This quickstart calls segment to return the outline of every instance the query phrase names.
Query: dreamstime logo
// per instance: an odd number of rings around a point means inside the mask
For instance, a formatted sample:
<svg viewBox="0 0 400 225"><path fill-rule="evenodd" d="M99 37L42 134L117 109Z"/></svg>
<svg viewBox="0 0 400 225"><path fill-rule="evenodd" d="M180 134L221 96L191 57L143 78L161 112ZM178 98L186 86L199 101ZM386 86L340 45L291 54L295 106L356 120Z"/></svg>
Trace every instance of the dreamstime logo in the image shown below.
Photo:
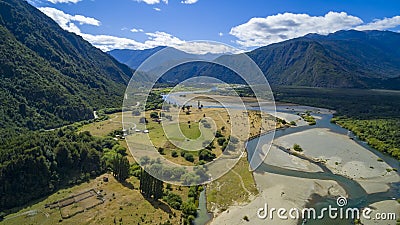
<svg viewBox="0 0 400 225"><path fill-rule="evenodd" d="M125 93L122 118L125 136L129 149L137 162L151 175L165 182L181 185L195 185L207 183L220 177L231 169L245 153L244 142L255 134L255 129L266 127L267 120L259 112L260 117L257 121L259 128L254 124L254 120L249 113L249 109L264 109L268 114L275 115L275 105L273 95L269 85L264 75L258 66L245 54L240 54L229 57L220 57L214 60L200 59L193 60L178 55L175 49L167 47L154 54L142 63L131 78ZM251 171L256 169L264 160L270 148L274 135L270 135L269 140L259 143L256 148L248 157ZM164 79L171 80L171 74L178 74L188 78L171 88L159 83ZM218 72L211 77L205 76L197 76L198 68L205 65ZM245 103L236 88L244 89L256 97ZM239 85L226 84L224 77L225 73L235 74L236 78L230 78L243 83ZM200 41L192 44L197 47L215 45L223 45L228 49L234 48L220 43ZM221 149L218 153L215 149Z"/></svg>
<svg viewBox="0 0 400 225"><path fill-rule="evenodd" d="M264 207L258 209L257 213L257 217L264 220L267 219L272 220L277 217L278 219L285 220L291 219L293 220L306 219L321 220L325 218L336 219L340 219L353 220L362 218L366 220L396 220L396 213L376 213L372 217L372 210L367 207L362 209L356 208L346 207L348 203L347 197L339 196L336 201L337 207L330 205L319 210L317 210L314 208L302 208L304 209L292 208L288 209L284 208L269 208L267 203L264 204Z"/></svg>
<svg viewBox="0 0 400 225"><path fill-rule="evenodd" d="M337 206L342 207L346 206L348 202L347 203L347 198L346 198L342 196L338 197L336 201L337 205Z"/></svg>

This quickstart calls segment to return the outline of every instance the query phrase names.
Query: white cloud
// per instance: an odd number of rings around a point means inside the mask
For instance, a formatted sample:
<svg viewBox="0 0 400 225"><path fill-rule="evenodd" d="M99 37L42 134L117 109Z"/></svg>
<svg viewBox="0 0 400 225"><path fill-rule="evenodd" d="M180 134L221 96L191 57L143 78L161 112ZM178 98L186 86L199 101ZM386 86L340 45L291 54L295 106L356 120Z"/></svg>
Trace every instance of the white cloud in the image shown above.
<svg viewBox="0 0 400 225"><path fill-rule="evenodd" d="M182 44L186 41L183 41L178 38L173 36L173 35L163 32L158 31L154 33L146 33L147 37L148 35L148 40L144 41L147 46L171 46L177 46Z"/></svg>
<svg viewBox="0 0 400 225"><path fill-rule="evenodd" d="M185 0L180 2L183 4L193 4L199 1L197 0Z"/></svg>
<svg viewBox="0 0 400 225"><path fill-rule="evenodd" d="M299 14L287 13L268 16L265 18L251 18L248 22L232 28L230 34L238 38L237 43L245 47L255 47L262 46L302 36L310 33L327 34L340 30L352 29L354 27L363 23L361 19L357 17L349 15L344 12L339 13L337 12L330 12L323 16L311 16L307 14Z"/></svg>
<svg viewBox="0 0 400 225"><path fill-rule="evenodd" d="M152 8L156 11L161 11L161 9L156 7Z"/></svg>
<svg viewBox="0 0 400 225"><path fill-rule="evenodd" d="M257 47L279 42L303 36L310 33L315 33L324 35L335 32L339 30L347 30L351 29L360 30L383 30L393 28L400 26L400 16L395 16L391 18L377 19L370 23L366 23L356 16L349 15L344 12L330 12L323 16L311 16L307 14L300 14L286 13L269 16L265 18L252 18L247 22L238 26L231 28L230 34L234 36L238 39L236 43L244 47Z"/></svg>
<svg viewBox="0 0 400 225"><path fill-rule="evenodd" d="M132 28L130 31L134 33L141 32L145 32L143 31L145 30L141 29Z"/></svg>
<svg viewBox="0 0 400 225"><path fill-rule="evenodd" d="M366 24L358 26L354 29L358 30L385 30L391 28L395 28L399 26L400 26L400 16L393 16L395 17L375 20L373 22Z"/></svg>
<svg viewBox="0 0 400 225"><path fill-rule="evenodd" d="M228 46L222 44L217 42L195 41L193 42L182 40L170 34L163 32L158 31L153 33L145 33L150 38L144 42L145 48L150 48L158 46L166 46L173 47L180 50L190 53L197 54L202 54L211 53L215 54L224 53L236 53L240 51L232 47Z"/></svg>
<svg viewBox="0 0 400 225"><path fill-rule="evenodd" d="M54 4L61 3L76 3L81 1L83 0L47 0L50 2Z"/></svg>
<svg viewBox="0 0 400 225"><path fill-rule="evenodd" d="M80 15L73 15L67 14L60 10L54 8L46 7L39 7L38 9L44 13L55 21L64 29L71 32L78 34L80 34L80 29L76 26L74 22L76 22L80 24L81 25L85 24L97 26L100 26L101 22L95 19L96 18L87 17Z"/></svg>
<svg viewBox="0 0 400 225"><path fill-rule="evenodd" d="M90 43L104 51L108 51L114 49L145 49L146 47L144 44L128 38L117 37L108 35L96 35L81 33L83 34L80 34L84 39L90 42Z"/></svg>
<svg viewBox="0 0 400 225"><path fill-rule="evenodd" d="M39 9L54 20L64 29L68 31L73 32L79 35L90 43L104 51L108 51L114 49L145 49L160 46L167 46L176 48L187 52L197 54L216 53L232 53L239 52L235 48L224 45L220 43L208 42L188 42L165 32L158 31L153 33L149 32L145 33L148 38L146 41L142 42L127 38L111 36L112 35L94 35L81 32L74 22L81 24L88 24L97 26L101 25L99 21L93 18L87 17L80 15L75 15L75 16L67 14L60 10L47 7L39 8ZM143 29L132 28L131 32L144 32Z"/></svg>
<svg viewBox="0 0 400 225"><path fill-rule="evenodd" d="M147 4L153 5L154 4L158 4L162 2L166 4L168 4L168 0L134 0L138 2L143 2Z"/></svg>
<svg viewBox="0 0 400 225"><path fill-rule="evenodd" d="M218 34L221 38L224 34L222 32L219 32Z"/></svg>

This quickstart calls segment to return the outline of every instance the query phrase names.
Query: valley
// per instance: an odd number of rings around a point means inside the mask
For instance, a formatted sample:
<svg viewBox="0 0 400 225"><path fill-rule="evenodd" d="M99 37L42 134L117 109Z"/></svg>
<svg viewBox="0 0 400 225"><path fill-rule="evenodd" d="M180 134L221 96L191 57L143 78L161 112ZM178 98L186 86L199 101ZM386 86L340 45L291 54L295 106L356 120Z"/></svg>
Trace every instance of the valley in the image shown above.
<svg viewBox="0 0 400 225"><path fill-rule="evenodd" d="M400 225L400 73L400 22L398 14L399 3L392 0L377 4L350 0L340 4L323 1L316 3L308 1L283 1L277 4L269 0L249 3L201 0L168 1L164 0L108 1L65 0L0 0L0 225L78 224L237 225L253 224L334 225ZM370 217L332 218L331 213L324 210L333 208L369 213ZM297 211L315 210L315 216L291 215ZM382 220L379 215L391 216Z"/></svg>

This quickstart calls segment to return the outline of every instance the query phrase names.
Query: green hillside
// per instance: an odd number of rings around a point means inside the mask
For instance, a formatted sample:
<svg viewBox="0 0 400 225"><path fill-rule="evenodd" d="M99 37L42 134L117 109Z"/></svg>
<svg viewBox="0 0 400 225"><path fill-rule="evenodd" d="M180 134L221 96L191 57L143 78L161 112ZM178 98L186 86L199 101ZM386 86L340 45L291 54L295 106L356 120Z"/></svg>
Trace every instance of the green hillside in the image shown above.
<svg viewBox="0 0 400 225"><path fill-rule="evenodd" d="M93 118L93 108L120 107L122 103L122 97L127 83L133 71L126 66L119 63L107 54L94 47L80 37L76 35L63 30L52 20L35 8L24 1L14 0L0 0L0 97L2 103L0 107L1 117L0 128L17 127L32 130L53 128L76 121Z"/></svg>

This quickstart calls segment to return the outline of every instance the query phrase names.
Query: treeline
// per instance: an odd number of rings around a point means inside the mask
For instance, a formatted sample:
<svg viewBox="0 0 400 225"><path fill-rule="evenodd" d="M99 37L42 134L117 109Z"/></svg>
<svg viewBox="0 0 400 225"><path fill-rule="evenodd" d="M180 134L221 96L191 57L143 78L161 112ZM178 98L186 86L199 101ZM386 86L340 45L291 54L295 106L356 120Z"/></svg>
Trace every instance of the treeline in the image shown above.
<svg viewBox="0 0 400 225"><path fill-rule="evenodd" d="M118 143L111 138L100 138L92 136L89 132L76 133L76 127L70 126L64 128L52 131L42 132L29 132L9 138L0 147L0 211L23 205L30 201L46 195L64 186L77 184L103 173L107 168L107 156L113 156L117 154L118 147Z"/></svg>
<svg viewBox="0 0 400 225"><path fill-rule="evenodd" d="M338 117L332 121L352 131L359 139L367 142L371 146L379 151L387 153L400 160L400 134L399 130L400 126L400 119L385 119L363 120L351 119L343 117Z"/></svg>
<svg viewBox="0 0 400 225"><path fill-rule="evenodd" d="M400 91L382 90L352 89L313 88L301 87L289 87L273 86L272 89L275 97L275 101L279 101L299 104L325 108L334 110L337 112L336 116L345 116L356 119L367 119L400 118ZM242 92L247 93L247 89L243 88Z"/></svg>

